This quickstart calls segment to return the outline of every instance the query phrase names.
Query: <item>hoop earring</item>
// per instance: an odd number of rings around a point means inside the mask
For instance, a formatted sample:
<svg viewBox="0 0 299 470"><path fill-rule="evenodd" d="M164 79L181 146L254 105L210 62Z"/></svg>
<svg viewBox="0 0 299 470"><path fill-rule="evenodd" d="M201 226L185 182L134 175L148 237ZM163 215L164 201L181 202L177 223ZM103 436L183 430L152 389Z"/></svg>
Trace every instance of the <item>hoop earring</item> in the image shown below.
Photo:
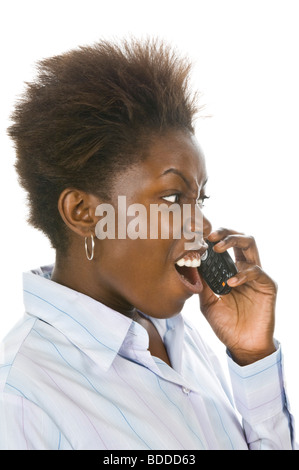
<svg viewBox="0 0 299 470"><path fill-rule="evenodd" d="M85 252L87 260L92 261L94 257L94 246L95 246L94 242L94 238L92 234L91 235L91 252L90 256L89 253L87 243L88 237L85 237Z"/></svg>

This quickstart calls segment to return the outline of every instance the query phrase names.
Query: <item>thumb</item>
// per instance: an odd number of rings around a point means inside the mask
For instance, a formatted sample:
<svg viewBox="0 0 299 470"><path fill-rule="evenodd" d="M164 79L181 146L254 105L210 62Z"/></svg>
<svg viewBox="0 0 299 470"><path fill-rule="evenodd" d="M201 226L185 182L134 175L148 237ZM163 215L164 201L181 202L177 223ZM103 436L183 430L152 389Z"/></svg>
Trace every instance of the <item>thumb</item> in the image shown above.
<svg viewBox="0 0 299 470"><path fill-rule="evenodd" d="M219 298L210 288L205 281L201 278L203 286L203 290L202 291L199 295L200 305L200 309L204 316L207 316L207 314L211 306L218 302Z"/></svg>

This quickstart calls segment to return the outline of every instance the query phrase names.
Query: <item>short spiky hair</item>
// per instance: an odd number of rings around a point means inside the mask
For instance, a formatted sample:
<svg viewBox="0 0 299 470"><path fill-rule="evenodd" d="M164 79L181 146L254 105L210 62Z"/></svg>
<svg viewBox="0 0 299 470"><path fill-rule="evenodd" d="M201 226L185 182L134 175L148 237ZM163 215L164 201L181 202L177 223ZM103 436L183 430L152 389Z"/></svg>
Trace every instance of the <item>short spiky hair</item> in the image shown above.
<svg viewBox="0 0 299 470"><path fill-rule="evenodd" d="M17 155L16 166L20 182L28 194L30 213L29 222L48 236L54 248L66 248L66 236L65 227L58 211L57 204L60 193L67 187L74 187L107 198L114 174L122 169L144 157L151 136L173 129L181 129L193 132L193 121L196 111L195 96L190 94L188 86L190 67L189 61L181 57L169 46L158 40L131 40L118 43L103 41L89 47L83 47L39 62L37 78L33 83L28 84L22 98L17 104L12 116L13 124L8 131L15 143Z"/></svg>

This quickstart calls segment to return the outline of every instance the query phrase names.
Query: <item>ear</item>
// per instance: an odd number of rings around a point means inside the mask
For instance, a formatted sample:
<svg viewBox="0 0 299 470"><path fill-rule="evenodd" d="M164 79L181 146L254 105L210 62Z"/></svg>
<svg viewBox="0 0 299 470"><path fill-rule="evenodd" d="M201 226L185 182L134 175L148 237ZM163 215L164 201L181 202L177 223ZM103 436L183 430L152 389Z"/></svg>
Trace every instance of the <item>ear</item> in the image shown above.
<svg viewBox="0 0 299 470"><path fill-rule="evenodd" d="M60 195L58 203L58 208L61 216L65 223L71 230L79 235L84 237L95 233L95 227L98 219L95 215L96 208L101 202L99 198L80 190L70 188L66 188Z"/></svg>

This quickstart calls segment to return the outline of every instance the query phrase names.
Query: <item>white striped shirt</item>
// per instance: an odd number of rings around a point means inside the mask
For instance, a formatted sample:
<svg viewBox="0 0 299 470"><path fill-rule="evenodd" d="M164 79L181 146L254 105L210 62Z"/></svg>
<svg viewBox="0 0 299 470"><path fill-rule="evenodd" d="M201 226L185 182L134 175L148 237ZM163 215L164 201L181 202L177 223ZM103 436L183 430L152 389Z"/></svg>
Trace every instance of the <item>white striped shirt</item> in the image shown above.
<svg viewBox="0 0 299 470"><path fill-rule="evenodd" d="M291 449L292 422L287 407L283 383L280 348L270 356L247 367L240 367L228 358L234 396L233 402L216 358L206 346L196 330L180 315L167 320L153 320L165 344L172 367L150 354L148 334L141 325L89 297L65 287L50 280L51 268L24 274L24 290L25 316L3 341L1 348L0 377L0 449L143 449L147 450L216 449ZM234 408L234 401L243 419L242 425Z"/></svg>

